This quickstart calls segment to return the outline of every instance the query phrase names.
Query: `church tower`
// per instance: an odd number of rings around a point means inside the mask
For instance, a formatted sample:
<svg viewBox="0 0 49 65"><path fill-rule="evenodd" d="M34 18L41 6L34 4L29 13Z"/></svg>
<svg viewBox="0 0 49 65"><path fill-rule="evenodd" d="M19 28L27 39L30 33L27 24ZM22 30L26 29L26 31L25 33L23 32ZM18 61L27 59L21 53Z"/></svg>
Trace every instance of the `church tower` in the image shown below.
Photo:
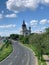
<svg viewBox="0 0 49 65"><path fill-rule="evenodd" d="M30 26L28 30L27 27L24 20L23 19L22 30L22 35L27 36L31 34L31 28Z"/></svg>
<svg viewBox="0 0 49 65"><path fill-rule="evenodd" d="M31 34L31 27L29 27L29 34Z"/></svg>
<svg viewBox="0 0 49 65"><path fill-rule="evenodd" d="M25 34L27 29L24 19L23 21L22 28L22 32L25 37L27 35Z"/></svg>

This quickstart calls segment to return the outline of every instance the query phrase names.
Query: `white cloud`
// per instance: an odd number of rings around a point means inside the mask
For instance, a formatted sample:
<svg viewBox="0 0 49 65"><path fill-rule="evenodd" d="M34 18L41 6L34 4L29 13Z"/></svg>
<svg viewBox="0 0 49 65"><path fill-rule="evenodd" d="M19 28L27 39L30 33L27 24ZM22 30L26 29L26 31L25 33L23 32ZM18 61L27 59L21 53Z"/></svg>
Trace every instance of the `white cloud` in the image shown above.
<svg viewBox="0 0 49 65"><path fill-rule="evenodd" d="M26 22L24 23L28 26L26 27L30 26L28 22Z"/></svg>
<svg viewBox="0 0 49 65"><path fill-rule="evenodd" d="M49 24L49 19L48 22Z"/></svg>
<svg viewBox="0 0 49 65"><path fill-rule="evenodd" d="M47 5L45 4L49 5L49 0L41 0L41 3L45 5Z"/></svg>
<svg viewBox="0 0 49 65"><path fill-rule="evenodd" d="M49 24L49 19L41 19L43 20L38 21L40 20L32 20L30 21L30 25L35 26L39 23L39 24L44 25L45 24Z"/></svg>
<svg viewBox="0 0 49 65"><path fill-rule="evenodd" d="M2 35L2 32L0 32L0 35Z"/></svg>
<svg viewBox="0 0 49 65"><path fill-rule="evenodd" d="M27 21L26 23L25 21L26 25L28 25Z"/></svg>
<svg viewBox="0 0 49 65"><path fill-rule="evenodd" d="M20 28L16 31L18 31L18 34L22 34L22 28Z"/></svg>
<svg viewBox="0 0 49 65"><path fill-rule="evenodd" d="M0 13L0 19L5 18L13 18L17 17L16 13L8 14L4 15L3 13L5 12L3 10L1 15Z"/></svg>
<svg viewBox="0 0 49 65"><path fill-rule="evenodd" d="M41 27L40 31L41 29L43 33L44 31L45 33L45 28L46 28L48 27L45 26Z"/></svg>
<svg viewBox="0 0 49 65"><path fill-rule="evenodd" d="M0 25L0 28L12 28L17 26L14 24L10 24L8 25Z"/></svg>
<svg viewBox="0 0 49 65"><path fill-rule="evenodd" d="M42 30L38 29L34 30L32 30L32 33L42 33Z"/></svg>
<svg viewBox="0 0 49 65"><path fill-rule="evenodd" d="M15 12L22 11L25 9L29 8L30 9L36 9L39 5L40 4L45 4L43 5L48 4L49 6L49 0L8 0L6 3L7 9L8 9Z"/></svg>
<svg viewBox="0 0 49 65"><path fill-rule="evenodd" d="M4 30L4 32L2 31L0 31L0 35L3 36L10 36L10 34L15 34L19 31L15 30L8 31L10 30Z"/></svg>
<svg viewBox="0 0 49 65"><path fill-rule="evenodd" d="M40 30L36 30L35 33L41 33L43 31Z"/></svg>
<svg viewBox="0 0 49 65"><path fill-rule="evenodd" d="M34 9L38 7L39 0L8 0L6 3L7 9L11 10L15 12L19 11L23 10L22 11L27 8Z"/></svg>
<svg viewBox="0 0 49 65"><path fill-rule="evenodd" d="M38 20L31 20L30 23L32 26L36 26L38 22Z"/></svg>
<svg viewBox="0 0 49 65"><path fill-rule="evenodd" d="M46 27L47 26L44 26L40 29L44 30Z"/></svg>
<svg viewBox="0 0 49 65"><path fill-rule="evenodd" d="M40 27L39 27L31 31L34 33L41 33L45 32L45 28L48 28L46 26Z"/></svg>
<svg viewBox="0 0 49 65"><path fill-rule="evenodd" d="M4 18L3 17L2 13L1 15L0 13L0 19Z"/></svg>
<svg viewBox="0 0 49 65"><path fill-rule="evenodd" d="M44 24L48 23L48 20L46 19L42 19L40 22L40 24Z"/></svg>
<svg viewBox="0 0 49 65"><path fill-rule="evenodd" d="M12 13L14 14L8 14L4 16L8 18L13 18L17 17L16 14Z"/></svg>

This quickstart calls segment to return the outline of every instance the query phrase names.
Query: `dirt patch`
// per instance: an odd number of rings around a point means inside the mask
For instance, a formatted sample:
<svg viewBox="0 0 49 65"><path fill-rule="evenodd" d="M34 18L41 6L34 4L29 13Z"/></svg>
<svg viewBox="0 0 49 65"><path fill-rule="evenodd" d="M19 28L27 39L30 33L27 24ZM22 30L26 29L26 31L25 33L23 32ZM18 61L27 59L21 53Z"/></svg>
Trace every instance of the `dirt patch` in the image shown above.
<svg viewBox="0 0 49 65"><path fill-rule="evenodd" d="M47 55L43 55L44 59L45 60L47 65L49 65L49 57Z"/></svg>

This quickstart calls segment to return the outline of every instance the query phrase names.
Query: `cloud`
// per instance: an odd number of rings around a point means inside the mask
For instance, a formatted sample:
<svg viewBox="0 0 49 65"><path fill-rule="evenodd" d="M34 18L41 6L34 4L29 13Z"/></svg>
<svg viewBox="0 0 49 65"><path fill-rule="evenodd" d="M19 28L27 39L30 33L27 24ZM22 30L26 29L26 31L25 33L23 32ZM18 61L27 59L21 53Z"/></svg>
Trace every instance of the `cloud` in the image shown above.
<svg viewBox="0 0 49 65"><path fill-rule="evenodd" d="M0 32L0 35L2 35L2 32Z"/></svg>
<svg viewBox="0 0 49 65"><path fill-rule="evenodd" d="M26 8L33 9L34 9L38 7L39 0L8 0L6 3L7 9L11 10L15 12L19 11L23 10L22 11L26 9Z"/></svg>
<svg viewBox="0 0 49 65"><path fill-rule="evenodd" d="M4 15L3 12L4 14L3 10L1 15L0 13L0 19L5 18L13 18L17 17L16 13L8 14Z"/></svg>
<svg viewBox="0 0 49 65"><path fill-rule="evenodd" d="M0 35L3 36L10 36L10 34L16 34L17 32L17 30L13 30L9 31L10 30L4 30L4 32L2 31L0 31Z"/></svg>
<svg viewBox="0 0 49 65"><path fill-rule="evenodd" d="M45 25L45 24L49 24L49 19L41 19L43 20L38 21L40 20L32 20L30 21L30 25L35 26L38 24Z"/></svg>
<svg viewBox="0 0 49 65"><path fill-rule="evenodd" d="M43 32L45 32L45 29L48 27L44 26L43 27L42 26L40 30Z"/></svg>
<svg viewBox="0 0 49 65"><path fill-rule="evenodd" d="M38 29L34 29L36 30L32 30L32 33L42 33L42 30Z"/></svg>
<svg viewBox="0 0 49 65"><path fill-rule="evenodd" d="M49 24L49 19L48 22Z"/></svg>
<svg viewBox="0 0 49 65"><path fill-rule="evenodd" d="M12 13L14 14L8 14L4 16L8 18L13 18L17 17L16 14Z"/></svg>
<svg viewBox="0 0 49 65"><path fill-rule="evenodd" d="M28 8L33 10L37 8L39 5L40 4L42 4L47 5L45 4L49 5L49 0L8 0L7 2L6 0L6 5L7 9L8 9L12 11L17 12L22 11Z"/></svg>
<svg viewBox="0 0 49 65"><path fill-rule="evenodd" d="M33 32L37 33L41 33L43 31L39 30L36 30Z"/></svg>
<svg viewBox="0 0 49 65"><path fill-rule="evenodd" d="M42 19L40 22L40 24L47 24L49 21L49 20L45 19Z"/></svg>
<svg viewBox="0 0 49 65"><path fill-rule="evenodd" d="M40 29L44 30L46 27L47 26L44 26Z"/></svg>
<svg viewBox="0 0 49 65"><path fill-rule="evenodd" d="M31 31L34 33L41 33L45 32L45 28L48 28L45 26L41 26L43 27L39 27Z"/></svg>
<svg viewBox="0 0 49 65"><path fill-rule="evenodd" d="M2 13L1 15L0 13L0 19L4 18L3 17Z"/></svg>
<svg viewBox="0 0 49 65"><path fill-rule="evenodd" d="M31 20L30 23L32 26L36 26L38 22L38 20Z"/></svg>
<svg viewBox="0 0 49 65"><path fill-rule="evenodd" d="M10 24L8 25L0 25L0 28L13 28L17 26L14 24Z"/></svg>
<svg viewBox="0 0 49 65"><path fill-rule="evenodd" d="M49 5L49 0L41 0L41 3L45 5Z"/></svg>

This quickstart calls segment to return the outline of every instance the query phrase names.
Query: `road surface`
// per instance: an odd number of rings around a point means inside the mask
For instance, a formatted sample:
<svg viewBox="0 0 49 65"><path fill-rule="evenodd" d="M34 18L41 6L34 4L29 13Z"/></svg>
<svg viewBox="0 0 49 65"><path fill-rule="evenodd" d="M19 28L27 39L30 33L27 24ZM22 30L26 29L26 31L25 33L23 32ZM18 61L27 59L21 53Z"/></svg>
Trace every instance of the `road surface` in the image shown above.
<svg viewBox="0 0 49 65"><path fill-rule="evenodd" d="M36 65L36 60L34 55L31 51L20 44L16 41L12 41L13 48L13 52L5 59L1 62L0 61L0 65Z"/></svg>

